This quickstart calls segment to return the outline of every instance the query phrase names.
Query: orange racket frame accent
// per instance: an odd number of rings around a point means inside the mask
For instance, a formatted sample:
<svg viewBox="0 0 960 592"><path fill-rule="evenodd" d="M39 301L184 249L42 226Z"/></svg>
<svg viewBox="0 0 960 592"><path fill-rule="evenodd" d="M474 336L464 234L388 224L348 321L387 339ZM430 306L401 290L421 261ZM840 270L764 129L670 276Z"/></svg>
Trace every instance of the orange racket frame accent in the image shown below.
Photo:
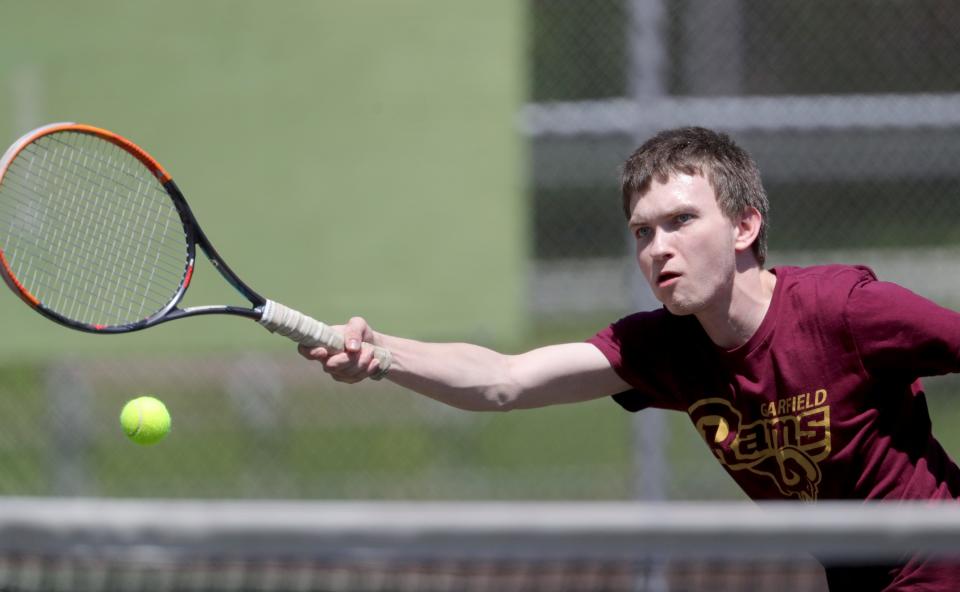
<svg viewBox="0 0 960 592"><path fill-rule="evenodd" d="M9 165L26 146L43 136L59 132L72 131L94 135L106 140L128 151L146 166L157 178L162 184L172 179L169 173L154 159L135 143L119 135L104 129L89 125L69 122L52 124L36 129L19 139L7 153L3 155L2 168L0 172L0 184Z"/></svg>

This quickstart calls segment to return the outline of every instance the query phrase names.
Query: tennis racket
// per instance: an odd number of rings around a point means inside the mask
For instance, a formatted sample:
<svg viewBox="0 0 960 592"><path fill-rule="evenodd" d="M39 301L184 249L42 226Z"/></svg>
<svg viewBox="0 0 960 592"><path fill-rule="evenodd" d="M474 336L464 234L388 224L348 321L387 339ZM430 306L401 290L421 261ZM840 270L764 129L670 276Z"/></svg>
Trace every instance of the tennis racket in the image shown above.
<svg viewBox="0 0 960 592"><path fill-rule="evenodd" d="M12 144L0 161L0 273L8 286L29 306L51 320L74 329L100 334L130 333L176 319L209 314L233 315L256 320L265 328L309 347L322 346L333 352L344 350L343 337L325 324L288 307L262 297L241 280L220 257L204 233L170 174L153 157L129 140L107 130L74 123L55 123L31 131ZM249 301L250 306L213 305L182 308L178 306L192 280L197 246L227 282ZM390 368L391 352L376 346L374 354L379 363L378 379Z"/></svg>

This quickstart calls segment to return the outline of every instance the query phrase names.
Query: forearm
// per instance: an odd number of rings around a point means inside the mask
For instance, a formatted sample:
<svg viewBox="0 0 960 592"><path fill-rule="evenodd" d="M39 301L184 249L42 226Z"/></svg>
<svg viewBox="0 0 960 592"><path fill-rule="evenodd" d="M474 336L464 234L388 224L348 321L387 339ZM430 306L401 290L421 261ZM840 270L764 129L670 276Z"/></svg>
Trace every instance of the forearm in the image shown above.
<svg viewBox="0 0 960 592"><path fill-rule="evenodd" d="M467 410L506 410L538 407L589 400L611 395L631 388L613 370L604 356L596 347L587 343L572 343L547 346L516 355L504 355L483 347L462 343L426 343L376 333L374 342L393 353L393 363L387 376L394 383L452 406Z"/></svg>
<svg viewBox="0 0 960 592"><path fill-rule="evenodd" d="M376 333L375 344L390 350L393 359L387 378L398 385L460 409L479 411L507 410L514 406L521 390L510 375L510 357L480 346L463 343L429 343Z"/></svg>

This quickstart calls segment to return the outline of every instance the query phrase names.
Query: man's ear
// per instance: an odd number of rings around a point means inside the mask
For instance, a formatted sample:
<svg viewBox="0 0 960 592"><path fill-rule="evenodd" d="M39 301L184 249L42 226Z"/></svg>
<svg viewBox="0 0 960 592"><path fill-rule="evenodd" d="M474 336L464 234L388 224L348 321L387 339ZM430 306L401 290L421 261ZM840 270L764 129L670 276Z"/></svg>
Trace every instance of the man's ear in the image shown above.
<svg viewBox="0 0 960 592"><path fill-rule="evenodd" d="M735 226L735 250L739 253L750 248L759 235L762 224L762 215L755 207L749 206L741 214Z"/></svg>

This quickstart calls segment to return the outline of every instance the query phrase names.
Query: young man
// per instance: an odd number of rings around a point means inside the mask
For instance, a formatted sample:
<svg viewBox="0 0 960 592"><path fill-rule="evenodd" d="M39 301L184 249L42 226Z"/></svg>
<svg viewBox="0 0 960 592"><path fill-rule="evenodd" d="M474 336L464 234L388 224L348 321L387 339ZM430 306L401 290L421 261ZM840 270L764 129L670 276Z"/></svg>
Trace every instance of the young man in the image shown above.
<svg viewBox="0 0 960 592"><path fill-rule="evenodd" d="M471 410L508 410L610 397L631 412L654 406L686 412L725 469L752 499L956 499L960 492L960 470L934 438L919 377L960 371L960 316L893 284L880 282L867 267L839 266L765 269L767 200L758 171L750 156L725 136L700 127L663 131L640 147L626 162L622 178L623 205L636 245L637 263L663 308L624 317L584 343L555 345L512 356L467 344L424 343L376 333L359 317L342 327L349 351L330 355L321 348L300 351L307 358L319 360L336 380L355 383L379 371L366 343L386 347L395 356L388 377L395 383L454 406ZM826 569L831 590L953 590L960 587L960 567L915 560L892 568Z"/></svg>

